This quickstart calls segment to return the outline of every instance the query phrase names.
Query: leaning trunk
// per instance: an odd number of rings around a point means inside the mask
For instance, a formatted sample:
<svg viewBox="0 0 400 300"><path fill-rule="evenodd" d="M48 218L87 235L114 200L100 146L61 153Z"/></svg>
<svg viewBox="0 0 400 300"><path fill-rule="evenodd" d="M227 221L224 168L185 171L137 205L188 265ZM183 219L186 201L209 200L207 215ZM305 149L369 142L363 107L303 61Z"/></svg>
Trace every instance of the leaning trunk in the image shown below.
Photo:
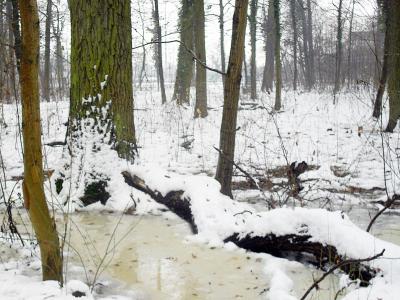
<svg viewBox="0 0 400 300"><path fill-rule="evenodd" d="M62 273L62 262L61 253L58 236L54 220L50 216L45 197L43 183L43 171L40 116L39 85L38 79L39 69L39 19L38 15L37 4L35 0L24 1L20 0L19 5L21 14L22 38L20 79L22 100L24 155L24 171L23 190L25 206L28 211L40 248L43 280L58 280L61 284L63 280Z"/></svg>

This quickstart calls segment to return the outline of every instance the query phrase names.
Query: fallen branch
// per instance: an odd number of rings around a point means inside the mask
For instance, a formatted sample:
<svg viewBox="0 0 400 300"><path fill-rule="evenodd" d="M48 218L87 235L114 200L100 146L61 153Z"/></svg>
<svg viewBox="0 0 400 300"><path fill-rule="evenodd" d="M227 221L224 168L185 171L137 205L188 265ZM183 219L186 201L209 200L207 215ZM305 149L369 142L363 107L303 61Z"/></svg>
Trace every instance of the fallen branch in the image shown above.
<svg viewBox="0 0 400 300"><path fill-rule="evenodd" d="M377 274L377 270L367 265L362 265L357 259L345 261L345 255L338 252L334 246L316 241L312 235L308 233L306 223L300 230L296 230L292 234L288 234L279 236L273 233L267 233L261 236L257 236L250 234L244 236L238 232L224 239L224 243L231 242L241 248L250 251L260 253L267 253L279 257L284 257L288 254L299 254L294 256L299 258L310 257L309 262L320 268L321 268L334 262L338 263L341 270L348 274L351 279L360 279L363 285L367 285L370 280ZM195 217L192 213L191 206L191 199L183 196L185 191L181 190L175 191L171 191L164 195L148 186L144 180L135 175L130 174L127 170L122 173L126 183L132 187L137 189L152 197L156 202L164 205L170 210L187 222L195 235L198 231ZM250 211L245 210L235 214L235 216L247 214L253 215ZM241 221L246 222L245 217Z"/></svg>
<svg viewBox="0 0 400 300"><path fill-rule="evenodd" d="M374 260L380 257L384 254L385 250L384 248L381 252L371 257L366 258L362 259L355 259L345 260L337 264L331 268L326 272L317 280L313 283L305 293L300 300L305 300L308 295L313 289L317 287L319 283L323 281L327 276L335 271L335 270L343 268L345 266L357 264Z"/></svg>

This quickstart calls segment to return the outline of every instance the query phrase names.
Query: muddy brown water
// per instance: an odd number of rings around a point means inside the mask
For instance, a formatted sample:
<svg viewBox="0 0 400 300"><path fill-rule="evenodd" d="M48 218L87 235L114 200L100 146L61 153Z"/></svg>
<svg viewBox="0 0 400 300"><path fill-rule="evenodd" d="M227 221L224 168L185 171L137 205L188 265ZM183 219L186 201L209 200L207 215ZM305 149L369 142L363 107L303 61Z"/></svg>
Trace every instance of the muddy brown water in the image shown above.
<svg viewBox="0 0 400 300"><path fill-rule="evenodd" d="M230 251L223 248L214 248L198 243L188 242L186 238L191 235L189 228L185 223L176 217L154 216L135 216L94 212L81 212L69 215L70 227L66 245L67 278L75 278L92 283L95 276L100 288L103 283L106 287L96 289L100 294L98 298L113 294L134 295L139 299L217 299L266 299L266 293L270 279L263 271L265 264L263 260L242 251ZM292 294L300 298L305 291L322 273L314 268L298 263L292 263L286 266L285 272L294 282ZM385 215L377 221L371 233L380 238L400 245L399 215ZM320 285L320 289L309 299L333 299L340 288L338 276L331 276ZM364 209L354 209L349 212L352 219L363 228L369 223L369 212ZM57 217L58 229L62 229L62 217ZM25 229L20 223L21 233ZM98 270L102 270L98 276L95 275Z"/></svg>

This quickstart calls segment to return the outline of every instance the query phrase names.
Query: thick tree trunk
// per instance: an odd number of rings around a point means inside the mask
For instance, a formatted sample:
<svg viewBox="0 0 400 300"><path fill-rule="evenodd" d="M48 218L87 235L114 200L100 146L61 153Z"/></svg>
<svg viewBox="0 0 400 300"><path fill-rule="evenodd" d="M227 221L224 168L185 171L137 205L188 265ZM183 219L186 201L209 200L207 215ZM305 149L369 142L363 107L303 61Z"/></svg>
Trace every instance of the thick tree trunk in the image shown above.
<svg viewBox="0 0 400 300"><path fill-rule="evenodd" d="M38 15L37 4L35 0L19 0L19 6L21 14L22 36L22 44L20 78L22 101L23 125L24 155L24 171L23 190L25 206L28 211L40 248L43 280L56 280L63 283L61 250L54 220L50 216L45 197L43 183L43 172L40 117L39 84L38 78L39 72L39 19Z"/></svg>
<svg viewBox="0 0 400 300"><path fill-rule="evenodd" d="M44 70L42 86L42 94L45 101L49 102L50 100L50 68L51 70L50 61L50 52L51 34L52 12L52 0L47 0L46 16L45 29L45 43L44 66Z"/></svg>
<svg viewBox="0 0 400 300"><path fill-rule="evenodd" d="M393 132L394 128L395 128L400 117L400 2L397 0L386 0L388 4L388 26L387 30L389 39L389 68L388 85L389 105L390 111L388 124L385 130L387 132Z"/></svg>
<svg viewBox="0 0 400 300"><path fill-rule="evenodd" d="M240 88L242 66L243 62L245 37L247 18L248 0L235 0L235 9L233 17L232 32L231 47L227 73L225 81L223 114L220 135L220 142L219 147L220 151L216 174L216 179L221 183L221 192L226 195L232 197L231 187L233 171L233 166L232 162L234 159L235 144L237 117Z"/></svg>
<svg viewBox="0 0 400 300"><path fill-rule="evenodd" d="M158 0L154 0L155 7L154 14L154 19L155 27L156 39L154 40L158 41L157 45L156 46L156 55L158 75L159 79L161 92L162 102L163 104L166 103L165 81L164 80L163 62L162 49L162 43L161 45L162 38L160 22Z"/></svg>
<svg viewBox="0 0 400 300"><path fill-rule="evenodd" d="M192 55L188 52L186 48L191 49L193 48L194 41L193 37L194 33L193 24L193 7L192 0L181 0L181 8L179 18L179 22L180 38L181 44L179 45L176 76L174 91L173 96L173 100L176 100L179 105L186 103L189 104L190 100L190 92L191 80L193 76L193 62Z"/></svg>
<svg viewBox="0 0 400 300"><path fill-rule="evenodd" d="M135 135L133 109L132 70L131 6L129 1L120 0L116 1L96 0L85 1L81 0L70 0L69 4L71 15L71 98L70 121L77 120L78 128L71 128L72 131L79 129L79 121L84 118L94 103L99 108L105 108L111 100L111 116L107 117L110 125L108 129L111 135L111 141L119 156L133 162L135 151ZM92 103L87 104L83 99L91 99ZM102 110L97 110L100 115Z"/></svg>
<svg viewBox="0 0 400 300"><path fill-rule="evenodd" d="M268 14L269 15L265 16L265 10L264 13L264 24L265 46L265 52L266 56L261 90L265 92L271 92L273 88L273 84L275 72L275 58L274 53L275 49L275 30L274 9L273 0L268 0Z"/></svg>
<svg viewBox="0 0 400 300"><path fill-rule="evenodd" d="M250 39L251 47L250 70L250 79L251 97L252 101L257 99L257 73L256 56L257 26L257 16L258 0L251 0L250 7L250 17L249 21L250 25Z"/></svg>
<svg viewBox="0 0 400 300"><path fill-rule="evenodd" d="M298 73L297 62L297 52L298 34L297 29L296 4L296 0L290 0L290 12L292 21L293 39L292 43L293 49L293 63L294 67L293 72L293 90L297 90Z"/></svg>
<svg viewBox="0 0 400 300"><path fill-rule="evenodd" d="M204 0L196 0L193 5L194 11L194 20L195 50L196 55L199 60L206 64L205 34L205 25L204 4ZM207 108L207 70L196 60L196 99L194 113L195 118L199 117L203 118L208 115Z"/></svg>
<svg viewBox="0 0 400 300"><path fill-rule="evenodd" d="M274 8L275 30L275 54L274 52L275 58L275 88L276 86L275 93L275 101L274 110L278 112L281 108L281 100L282 80L282 76L281 72L282 68L281 61L281 53L280 55L281 47L280 42L281 38L280 17L280 0L274 0Z"/></svg>

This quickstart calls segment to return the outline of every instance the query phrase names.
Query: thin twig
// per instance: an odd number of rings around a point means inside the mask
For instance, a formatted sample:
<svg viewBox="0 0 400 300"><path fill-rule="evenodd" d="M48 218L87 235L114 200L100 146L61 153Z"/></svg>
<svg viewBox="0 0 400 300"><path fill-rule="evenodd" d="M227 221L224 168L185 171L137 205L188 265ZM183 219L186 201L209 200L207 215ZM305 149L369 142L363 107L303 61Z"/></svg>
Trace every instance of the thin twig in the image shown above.
<svg viewBox="0 0 400 300"><path fill-rule="evenodd" d="M276 207L273 201L269 201L263 190L255 179L246 171L233 161L228 158L221 150L215 147L213 148L218 151L220 154L224 156L226 160L227 160L231 163L241 172L253 183L262 194L264 198L272 209Z"/></svg>
<svg viewBox="0 0 400 300"><path fill-rule="evenodd" d="M378 212L371 220L366 230L368 232L369 232L372 226L377 219L380 215L394 204L396 200L400 200L400 195L394 194L391 199L389 198L385 203L384 208L383 208L379 211Z"/></svg>
<svg viewBox="0 0 400 300"><path fill-rule="evenodd" d="M190 53L193 59L206 69L224 76L226 75L226 73L214 68L207 66L205 62L204 62L196 56L192 49L191 49L184 43L179 40L173 40L165 41L153 40L153 41L142 44L143 45L133 47L132 50L142 48L148 45L159 44L161 44L178 43L184 47L186 51Z"/></svg>
<svg viewBox="0 0 400 300"><path fill-rule="evenodd" d="M381 252L371 257L366 258L362 259L355 259L345 260L337 264L331 268L326 272L317 280L313 283L305 293L300 299L301 300L305 300L308 295L313 289L317 287L319 283L323 281L328 275L332 273L336 270L346 265L352 264L356 264L358 263L371 261L376 259L380 257L384 254L385 250L384 248Z"/></svg>

